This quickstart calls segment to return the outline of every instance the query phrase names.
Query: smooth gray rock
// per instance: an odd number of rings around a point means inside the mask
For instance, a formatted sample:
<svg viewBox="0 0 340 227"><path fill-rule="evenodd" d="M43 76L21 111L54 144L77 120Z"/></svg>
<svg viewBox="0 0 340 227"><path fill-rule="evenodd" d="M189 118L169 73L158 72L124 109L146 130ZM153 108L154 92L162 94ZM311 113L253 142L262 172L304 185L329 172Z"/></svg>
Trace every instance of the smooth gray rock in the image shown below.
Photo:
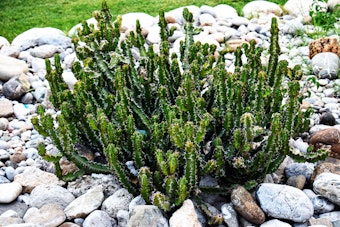
<svg viewBox="0 0 340 227"><path fill-rule="evenodd" d="M335 205L325 198L319 195L317 195L310 189L304 189L303 191L308 197L311 201L313 205L315 214L320 214L330 212L335 209Z"/></svg>
<svg viewBox="0 0 340 227"><path fill-rule="evenodd" d="M11 100L17 100L21 98L27 92L30 87L30 84L26 76L27 75L22 74L22 75L15 77L12 78L3 85L3 93L5 97Z"/></svg>
<svg viewBox="0 0 340 227"><path fill-rule="evenodd" d="M340 175L333 173L328 173L324 172L317 176L313 184L313 190L317 193L321 195L337 205L340 206Z"/></svg>
<svg viewBox="0 0 340 227"><path fill-rule="evenodd" d="M292 163L286 166L286 168L284 169L286 177L288 178L293 176L304 175L306 178L307 182L309 181L314 170L314 165L313 163L309 163L305 162L307 163Z"/></svg>
<svg viewBox="0 0 340 227"><path fill-rule="evenodd" d="M0 203L0 214L1 214L9 210L15 211L21 219L23 217L26 212L28 208L28 205L24 203L16 201L13 202L8 204L4 204Z"/></svg>
<svg viewBox="0 0 340 227"><path fill-rule="evenodd" d="M238 227L239 225L238 220L238 216L236 211L233 207L233 204L231 203L226 203L228 204L223 204L221 208L222 215L225 223L229 226Z"/></svg>
<svg viewBox="0 0 340 227"><path fill-rule="evenodd" d="M132 199L133 199L133 195L128 192L125 188L124 188L117 190L115 193L106 199L104 201L101 208L102 210L107 212L112 218L115 218L117 214L118 211L122 209L124 210L128 210L129 209L129 205Z"/></svg>
<svg viewBox="0 0 340 227"><path fill-rule="evenodd" d="M39 46L34 48L29 51L32 56L44 59L52 57L53 55L57 53L60 53L64 50L60 47L58 47L53 45L45 44L46 45Z"/></svg>
<svg viewBox="0 0 340 227"><path fill-rule="evenodd" d="M86 217L83 223L83 227L112 227L116 226L116 221L112 218L105 212L100 210L95 210Z"/></svg>
<svg viewBox="0 0 340 227"><path fill-rule="evenodd" d="M28 68L27 64L23 61L19 60L15 58L2 55L0 55L0 80L5 81L7 81L14 77L24 74L28 72Z"/></svg>
<svg viewBox="0 0 340 227"><path fill-rule="evenodd" d="M167 227L169 226L168 221L163 215L159 209L159 208L153 205L139 205L141 206L136 206L132 212L130 214L130 218L128 222L128 227L139 227L143 226L148 227Z"/></svg>
<svg viewBox="0 0 340 227"><path fill-rule="evenodd" d="M296 188L291 186L275 184L271 183L262 183L256 192L256 195L261 207L265 213L269 216L280 219L284 219L291 220L297 222L304 222L308 220L313 215L314 211L313 206L307 195L300 190Z"/></svg>
<svg viewBox="0 0 340 227"><path fill-rule="evenodd" d="M319 78L324 78L335 79L338 77L338 73L340 66L340 62L339 57L337 54L330 52L324 52L317 54L313 57L312 62L312 66L314 74Z"/></svg>
<svg viewBox="0 0 340 227"><path fill-rule="evenodd" d="M43 205L51 203L52 204L56 204L62 207L63 209L72 202L75 198L72 193L71 193L66 189L58 185L55 185L52 184L48 185L40 185L34 188L31 193L29 203L31 207L41 208Z"/></svg>

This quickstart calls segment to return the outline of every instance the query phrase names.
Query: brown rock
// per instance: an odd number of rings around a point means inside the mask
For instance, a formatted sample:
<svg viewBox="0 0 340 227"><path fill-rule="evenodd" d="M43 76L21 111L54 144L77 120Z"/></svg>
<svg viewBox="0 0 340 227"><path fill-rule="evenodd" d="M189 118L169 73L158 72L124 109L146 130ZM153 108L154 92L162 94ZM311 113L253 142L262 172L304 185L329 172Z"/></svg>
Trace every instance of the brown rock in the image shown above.
<svg viewBox="0 0 340 227"><path fill-rule="evenodd" d="M265 220L265 215L261 208L257 205L251 194L243 187L242 186L238 186L238 187L232 190L231 197L231 202L233 203L235 210L236 210L247 220L253 223L258 225L262 224Z"/></svg>
<svg viewBox="0 0 340 227"><path fill-rule="evenodd" d="M313 41L309 43L309 58L311 59L317 54L323 52L331 52L337 54L340 58L340 49L337 38L333 37L325 37L317 40Z"/></svg>
<svg viewBox="0 0 340 227"><path fill-rule="evenodd" d="M234 39L236 40L229 40L226 42L226 46L227 46L229 52L235 52L237 48L238 47L242 47L243 44L249 44L249 42L239 39Z"/></svg>
<svg viewBox="0 0 340 227"><path fill-rule="evenodd" d="M311 177L311 183L313 183L316 177L322 173L328 172L331 173L335 173L335 164L327 162L322 162L324 163L319 163L314 170L314 171Z"/></svg>
<svg viewBox="0 0 340 227"><path fill-rule="evenodd" d="M332 157L338 159L340 159L340 144L334 144L331 146L331 150L330 157Z"/></svg>
<svg viewBox="0 0 340 227"><path fill-rule="evenodd" d="M79 225L71 222L65 222L58 227L81 227Z"/></svg>
<svg viewBox="0 0 340 227"><path fill-rule="evenodd" d="M302 190L303 189L306 182L306 177L303 175L299 175L297 176L292 176L287 179L287 185L289 185L297 188Z"/></svg>
<svg viewBox="0 0 340 227"><path fill-rule="evenodd" d="M54 184L63 185L64 183L57 178L57 176L51 173L45 172L35 167L25 167L25 169L23 173L19 174L14 177L14 182L16 182L20 183L23 187L23 193L31 193L32 190L37 186L43 184Z"/></svg>
<svg viewBox="0 0 340 227"><path fill-rule="evenodd" d="M13 154L10 156L10 161L16 163L20 163L22 161L26 160L26 155L24 153L20 152L17 152Z"/></svg>
<svg viewBox="0 0 340 227"><path fill-rule="evenodd" d="M311 137L309 143L313 145L317 144L318 143L329 145L337 144L340 143L340 130L336 128L329 128L317 132Z"/></svg>

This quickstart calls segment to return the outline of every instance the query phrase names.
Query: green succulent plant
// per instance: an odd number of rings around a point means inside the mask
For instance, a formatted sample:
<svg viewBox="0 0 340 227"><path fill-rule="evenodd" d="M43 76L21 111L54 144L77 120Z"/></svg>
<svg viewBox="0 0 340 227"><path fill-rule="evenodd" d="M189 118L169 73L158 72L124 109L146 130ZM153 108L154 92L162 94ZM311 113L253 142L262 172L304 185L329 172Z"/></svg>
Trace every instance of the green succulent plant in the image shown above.
<svg viewBox="0 0 340 227"><path fill-rule="evenodd" d="M46 113L41 105L38 109L39 115L31 120L41 135L50 136L60 152L61 156L50 157L40 145L41 154L55 163L58 176L66 178L79 175L75 173L63 177L59 163L59 157L64 156L78 166L80 174L96 172L111 173L117 176L123 186L135 195L141 194L145 201L156 205L164 211L171 211L189 197L199 198L201 192L227 194L234 185L239 184L252 188L264 179L265 175L276 170L286 156L291 155L302 160L316 160L327 157L326 151L303 154L292 154L288 144L289 139L308 129L311 109L304 112L300 110L299 80L302 74L297 68L289 70L287 61L278 61L280 50L278 42L278 26L275 16L272 20L269 66L262 66L261 61L262 48L256 46L255 40L236 50L235 73L228 72L225 62L226 50L218 51L216 46L193 41L194 30L192 14L185 8L183 12L186 36L181 45L180 54L172 53L168 39L172 35L173 29L168 28L163 12L159 16L160 35L161 39L159 50L155 51L142 34L139 22L136 23L136 31L129 34L128 38L120 40L121 17L114 21L105 1L101 11L93 12L98 24L98 28L90 27L85 23L74 41L78 61L74 63L72 70L78 81L71 91L62 79L62 69L59 56L55 55L55 67L47 60L47 76L51 89L50 102L62 112L56 118L57 127L51 115ZM217 180L219 187L200 187L199 183L204 175L210 175ZM80 146L84 146L92 151L96 158L91 161L80 155ZM242 53L248 58L246 62L241 61ZM215 217L214 221L219 222L220 218Z"/></svg>

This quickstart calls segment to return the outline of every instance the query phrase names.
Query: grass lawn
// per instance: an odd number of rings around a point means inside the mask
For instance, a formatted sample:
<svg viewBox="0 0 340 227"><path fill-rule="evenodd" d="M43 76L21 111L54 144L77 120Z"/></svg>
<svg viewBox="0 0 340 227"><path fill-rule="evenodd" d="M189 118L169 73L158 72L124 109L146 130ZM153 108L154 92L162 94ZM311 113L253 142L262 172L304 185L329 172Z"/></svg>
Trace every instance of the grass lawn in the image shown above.
<svg viewBox="0 0 340 227"><path fill-rule="evenodd" d="M67 33L74 25L92 17L92 13L93 11L101 8L101 0L0 0L0 35L11 41L18 35L27 30L34 27L51 27L58 28ZM107 0L114 17L118 15L130 12L144 12L154 16L158 15L158 11L168 11L182 6L193 5L201 6L202 5L207 5L214 6L220 4L227 4L234 7L239 13L244 5L252 0L237 1L229 0L195 0L191 1L185 0L151 0L147 1L143 0ZM282 5L287 1L285 0L273 0L270 1Z"/></svg>

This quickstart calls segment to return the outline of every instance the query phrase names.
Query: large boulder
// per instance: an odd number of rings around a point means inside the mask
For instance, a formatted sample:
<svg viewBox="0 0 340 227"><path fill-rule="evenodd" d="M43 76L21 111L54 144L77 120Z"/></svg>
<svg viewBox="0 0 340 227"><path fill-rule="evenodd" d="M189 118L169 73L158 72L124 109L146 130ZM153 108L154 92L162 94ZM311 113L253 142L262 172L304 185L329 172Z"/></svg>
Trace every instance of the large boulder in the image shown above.
<svg viewBox="0 0 340 227"><path fill-rule="evenodd" d="M313 2L313 0L289 0L285 3L284 8L290 15L297 17L301 17L304 18L309 17L310 8Z"/></svg>

